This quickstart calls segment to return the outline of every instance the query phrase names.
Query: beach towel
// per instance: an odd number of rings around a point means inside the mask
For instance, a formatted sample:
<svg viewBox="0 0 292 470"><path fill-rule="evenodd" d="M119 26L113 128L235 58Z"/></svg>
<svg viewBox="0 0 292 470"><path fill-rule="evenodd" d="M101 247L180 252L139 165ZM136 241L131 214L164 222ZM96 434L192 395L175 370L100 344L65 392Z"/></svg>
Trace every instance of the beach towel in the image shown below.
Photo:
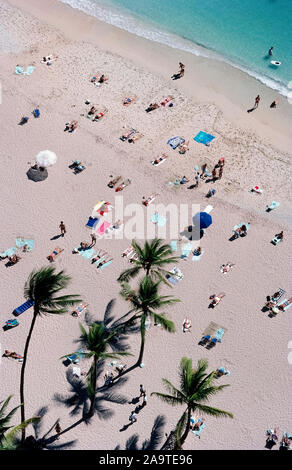
<svg viewBox="0 0 292 470"><path fill-rule="evenodd" d="M34 240L30 239L24 239L21 237L20 237L16 239L16 246L19 247L19 248L25 246L23 245L27 245L28 251L32 251L34 247Z"/></svg>
<svg viewBox="0 0 292 470"><path fill-rule="evenodd" d="M85 226L89 228L93 229L95 228L97 224L99 219L97 218L89 217L88 221Z"/></svg>
<svg viewBox="0 0 292 470"><path fill-rule="evenodd" d="M210 143L215 137L202 131L200 131L194 138L194 140L198 142L198 143L202 143L206 145Z"/></svg>
<svg viewBox="0 0 292 470"><path fill-rule="evenodd" d="M200 169L198 165L195 165L194 168L195 171L200 171Z"/></svg>
<svg viewBox="0 0 292 470"><path fill-rule="evenodd" d="M97 234L101 236L105 234L106 230L110 227L111 224L109 222L105 221L100 225L100 226L97 231Z"/></svg>
<svg viewBox="0 0 292 470"><path fill-rule="evenodd" d="M181 258L183 258L188 257L192 249L192 243L190 242L186 244L182 247L182 253Z"/></svg>
<svg viewBox="0 0 292 470"><path fill-rule="evenodd" d="M177 240L173 240L170 242L170 246L172 251L173 252L177 251Z"/></svg>
<svg viewBox="0 0 292 470"><path fill-rule="evenodd" d="M111 261L113 260L110 260L104 264L99 268L102 269L106 267L113 262Z"/></svg>
<svg viewBox="0 0 292 470"><path fill-rule="evenodd" d="M19 66L16 66L15 71L15 73L19 75L24 73L24 71L23 67Z"/></svg>
<svg viewBox="0 0 292 470"><path fill-rule="evenodd" d="M25 72L22 73L25 75L31 75L33 72L35 68L34 66L29 66L27 67Z"/></svg>
<svg viewBox="0 0 292 470"><path fill-rule="evenodd" d="M159 214L155 214L151 217L150 221L157 224L157 226L161 227L165 225L168 219L162 216L157 215Z"/></svg>
<svg viewBox="0 0 292 470"><path fill-rule="evenodd" d="M267 210L270 211L278 207L279 207L280 203L276 201L272 201L272 204L271 202L270 206L267 207Z"/></svg>
<svg viewBox="0 0 292 470"><path fill-rule="evenodd" d="M5 257L14 255L17 251L17 248L16 247L12 247L8 249L5 252L1 253L0 252L0 257L5 258Z"/></svg>
<svg viewBox="0 0 292 470"><path fill-rule="evenodd" d="M185 141L185 139L178 136L177 136L168 140L167 144L171 146L174 150L175 149L180 145L182 145Z"/></svg>
<svg viewBox="0 0 292 470"><path fill-rule="evenodd" d="M214 337L218 342L221 342L223 336L225 332L223 328L219 328L215 334Z"/></svg>
<svg viewBox="0 0 292 470"><path fill-rule="evenodd" d="M85 258L88 259L90 259L94 254L94 249L90 248L92 249L82 250L79 251L78 249L79 256L80 255Z"/></svg>

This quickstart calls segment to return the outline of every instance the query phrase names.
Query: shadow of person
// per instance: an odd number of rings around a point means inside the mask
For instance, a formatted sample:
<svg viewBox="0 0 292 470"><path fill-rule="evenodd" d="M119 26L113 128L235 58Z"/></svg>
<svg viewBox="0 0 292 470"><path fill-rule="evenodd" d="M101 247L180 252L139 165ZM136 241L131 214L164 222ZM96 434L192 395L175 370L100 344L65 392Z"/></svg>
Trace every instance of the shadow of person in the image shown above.
<svg viewBox="0 0 292 470"><path fill-rule="evenodd" d="M179 73L175 74L171 77L174 81L175 80L180 79L181 78L181 74Z"/></svg>
<svg viewBox="0 0 292 470"><path fill-rule="evenodd" d="M61 234L53 236L50 240L51 240L51 241L59 239L61 236Z"/></svg>
<svg viewBox="0 0 292 470"><path fill-rule="evenodd" d="M135 397L130 401L127 403L131 404L137 404L139 401L139 397Z"/></svg>
<svg viewBox="0 0 292 470"><path fill-rule="evenodd" d="M199 229L197 226L189 225L184 231L179 234L184 237L191 241L196 240L198 240L202 238L204 234L204 230L203 229Z"/></svg>
<svg viewBox="0 0 292 470"><path fill-rule="evenodd" d="M257 108L254 107L247 110L248 114L249 113L255 110Z"/></svg>

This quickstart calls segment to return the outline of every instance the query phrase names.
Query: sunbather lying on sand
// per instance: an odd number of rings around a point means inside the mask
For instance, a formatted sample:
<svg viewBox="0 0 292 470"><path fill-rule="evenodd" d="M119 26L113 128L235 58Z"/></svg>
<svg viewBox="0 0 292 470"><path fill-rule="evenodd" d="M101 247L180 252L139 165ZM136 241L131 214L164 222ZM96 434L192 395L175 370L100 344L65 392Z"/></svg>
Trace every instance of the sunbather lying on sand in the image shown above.
<svg viewBox="0 0 292 470"><path fill-rule="evenodd" d="M5 350L3 356L6 357L10 357L14 359L21 360L23 360L23 356L20 355L15 352L12 352L8 350Z"/></svg>
<svg viewBox="0 0 292 470"><path fill-rule="evenodd" d="M90 81L95 84L101 84L108 80L108 77L104 77L106 76L103 74L102 75L98 76L100 75L93 76Z"/></svg>
<svg viewBox="0 0 292 470"><path fill-rule="evenodd" d="M114 187L122 178L123 177L119 175L108 183L108 187L113 188L114 188Z"/></svg>
<svg viewBox="0 0 292 470"><path fill-rule="evenodd" d="M128 97L123 100L123 105L126 106L130 105L132 103L136 100L136 97L134 96L130 97Z"/></svg>
<svg viewBox="0 0 292 470"><path fill-rule="evenodd" d="M222 294L215 295L215 294L210 296L209 298L211 299L211 303L210 305L214 307L222 300L225 295L225 293L220 293Z"/></svg>
<svg viewBox="0 0 292 470"><path fill-rule="evenodd" d="M167 155L164 154L162 155L150 163L152 163L152 165L156 166L163 162L164 161L168 158Z"/></svg>
<svg viewBox="0 0 292 470"><path fill-rule="evenodd" d="M87 115L88 118L90 118L93 114L97 112L97 109L93 106L92 106L89 111Z"/></svg>
<svg viewBox="0 0 292 470"><path fill-rule="evenodd" d="M243 237L247 235L247 229L246 225L242 225L241 227L237 228L234 232L237 237L240 236L242 236Z"/></svg>
<svg viewBox="0 0 292 470"><path fill-rule="evenodd" d="M179 150L180 148L179 153L181 154L185 154L186 152L189 148L188 146L189 142L185 142L185 143L179 146Z"/></svg>
<svg viewBox="0 0 292 470"><path fill-rule="evenodd" d="M170 103L173 99L173 97L172 96L168 96L163 100L162 100L160 104L162 105L160 106L166 106L166 104Z"/></svg>
<svg viewBox="0 0 292 470"><path fill-rule="evenodd" d="M159 105L156 103L151 103L145 111L148 113L154 110L159 108Z"/></svg>
<svg viewBox="0 0 292 470"><path fill-rule="evenodd" d="M223 264L220 268L220 270L222 273L226 273L231 270L231 268L235 266L235 264L228 262L227 264Z"/></svg>
<svg viewBox="0 0 292 470"><path fill-rule="evenodd" d="M195 423L193 420L190 424L190 429L195 431L200 430L200 428L204 421L201 419L200 419Z"/></svg>
<svg viewBox="0 0 292 470"><path fill-rule="evenodd" d="M97 265L97 269L99 268L110 261L114 260L112 259L114 258L108 258L104 260Z"/></svg>
<svg viewBox="0 0 292 470"><path fill-rule="evenodd" d="M182 328L183 332L191 332L191 330L190 330L192 325L191 324L191 320L187 318L185 319L184 319Z"/></svg>
<svg viewBox="0 0 292 470"><path fill-rule="evenodd" d="M98 113L94 116L93 121L98 121L106 114L108 110L105 107L103 110Z"/></svg>
<svg viewBox="0 0 292 470"><path fill-rule="evenodd" d="M74 120L69 123L67 123L66 122L65 127L64 131L69 131L70 133L74 132L77 128L78 126L78 122Z"/></svg>
<svg viewBox="0 0 292 470"><path fill-rule="evenodd" d="M104 256L109 254L104 250L100 249L96 256L91 259L91 263L93 264L94 263Z"/></svg>
<svg viewBox="0 0 292 470"><path fill-rule="evenodd" d="M128 140L129 143L133 143L138 140L142 137L143 137L143 134L139 133L137 133L130 138Z"/></svg>
<svg viewBox="0 0 292 470"><path fill-rule="evenodd" d="M19 255L15 254L13 255L8 257L9 263L14 265L15 264L22 258Z"/></svg>

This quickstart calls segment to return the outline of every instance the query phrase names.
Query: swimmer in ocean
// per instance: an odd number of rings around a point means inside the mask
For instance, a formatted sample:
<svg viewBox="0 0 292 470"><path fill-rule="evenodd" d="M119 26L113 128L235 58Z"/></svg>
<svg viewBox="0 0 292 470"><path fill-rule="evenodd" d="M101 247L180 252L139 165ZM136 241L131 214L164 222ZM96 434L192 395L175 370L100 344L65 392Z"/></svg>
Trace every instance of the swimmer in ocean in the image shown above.
<svg viewBox="0 0 292 470"><path fill-rule="evenodd" d="M268 54L270 56L274 55L273 54L273 47L274 46L270 47Z"/></svg>

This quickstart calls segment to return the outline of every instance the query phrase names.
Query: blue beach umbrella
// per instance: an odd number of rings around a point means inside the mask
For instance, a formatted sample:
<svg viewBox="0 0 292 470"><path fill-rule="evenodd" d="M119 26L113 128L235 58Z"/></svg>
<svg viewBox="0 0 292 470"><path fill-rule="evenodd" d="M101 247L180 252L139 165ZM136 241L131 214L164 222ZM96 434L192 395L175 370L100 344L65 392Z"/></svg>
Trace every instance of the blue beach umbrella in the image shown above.
<svg viewBox="0 0 292 470"><path fill-rule="evenodd" d="M211 215L205 212L200 212L193 216L193 221L194 225L200 225L200 229L204 229L209 227L212 223L212 219Z"/></svg>

